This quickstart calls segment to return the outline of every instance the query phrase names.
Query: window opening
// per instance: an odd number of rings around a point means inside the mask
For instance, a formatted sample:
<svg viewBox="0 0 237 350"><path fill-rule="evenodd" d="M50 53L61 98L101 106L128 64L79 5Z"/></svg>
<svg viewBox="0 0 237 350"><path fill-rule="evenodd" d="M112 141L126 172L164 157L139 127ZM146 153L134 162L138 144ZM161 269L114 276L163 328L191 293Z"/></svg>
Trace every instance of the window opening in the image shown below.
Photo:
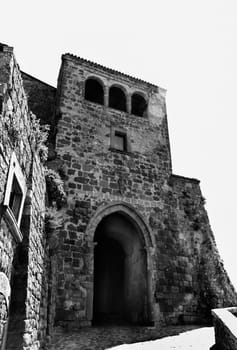
<svg viewBox="0 0 237 350"><path fill-rule="evenodd" d="M6 219L14 232L19 236L19 231L21 220L22 213L27 190L25 177L22 172L19 164L16 157L15 153L13 151L10 163L7 181L4 199L3 205L6 207L5 216Z"/></svg>
<svg viewBox="0 0 237 350"><path fill-rule="evenodd" d="M127 143L126 134L118 131L115 131L114 140L114 148L121 151L127 151Z"/></svg>
<svg viewBox="0 0 237 350"><path fill-rule="evenodd" d="M147 109L147 103L145 99L140 95L136 93L135 92L132 96L132 114L133 114L137 116L144 117Z"/></svg>
<svg viewBox="0 0 237 350"><path fill-rule="evenodd" d="M16 219L17 222L18 220L20 211L23 195L19 184L15 175L14 173L13 178L13 179L11 191L9 203L9 206L13 213Z"/></svg>
<svg viewBox="0 0 237 350"><path fill-rule="evenodd" d="M114 86L110 88L109 93L109 107L122 111L125 111L126 113L126 98L125 94L122 89Z"/></svg>
<svg viewBox="0 0 237 350"><path fill-rule="evenodd" d="M90 78L86 80L85 87L85 99L89 101L94 102L99 104L104 105L104 92L102 84L95 79L91 78Z"/></svg>

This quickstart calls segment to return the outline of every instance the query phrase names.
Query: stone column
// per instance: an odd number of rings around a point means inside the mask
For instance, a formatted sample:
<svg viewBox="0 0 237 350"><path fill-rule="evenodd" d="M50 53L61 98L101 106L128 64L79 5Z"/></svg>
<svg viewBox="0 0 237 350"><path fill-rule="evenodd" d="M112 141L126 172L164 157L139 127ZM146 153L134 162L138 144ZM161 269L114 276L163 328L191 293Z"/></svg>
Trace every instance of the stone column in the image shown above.
<svg viewBox="0 0 237 350"><path fill-rule="evenodd" d="M154 306L154 295L153 276L153 260L155 252L155 249L152 247L147 246L143 248L145 248L147 255L147 285L148 309L147 311L148 315L148 323L153 324L154 324L156 320Z"/></svg>
<svg viewBox="0 0 237 350"><path fill-rule="evenodd" d="M87 294L86 299L86 317L87 321L91 323L91 322L93 318L93 301L94 297L93 295L94 285L93 280L94 282L94 251L95 247L97 244L97 242L91 242L87 244L89 244L90 252L89 252L92 268L91 274L92 274L91 278L91 282L87 282L86 285Z"/></svg>
<svg viewBox="0 0 237 350"><path fill-rule="evenodd" d="M109 106L109 88L108 86L104 86L104 106L107 107Z"/></svg>
<svg viewBox="0 0 237 350"><path fill-rule="evenodd" d="M126 97L127 104L126 108L127 106L127 113L131 114L132 109L131 100L131 94L128 94Z"/></svg>

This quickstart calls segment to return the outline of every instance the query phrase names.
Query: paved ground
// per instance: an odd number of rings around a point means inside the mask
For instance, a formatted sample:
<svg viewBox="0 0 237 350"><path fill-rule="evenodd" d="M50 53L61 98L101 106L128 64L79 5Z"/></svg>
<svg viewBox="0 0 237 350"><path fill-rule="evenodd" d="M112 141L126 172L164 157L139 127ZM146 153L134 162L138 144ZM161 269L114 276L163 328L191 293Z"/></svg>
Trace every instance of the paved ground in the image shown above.
<svg viewBox="0 0 237 350"><path fill-rule="evenodd" d="M159 331L154 328L144 327L96 327L84 328L76 332L70 332L64 333L58 329L56 332L52 344L47 350L103 350L107 349L120 350L166 350L170 349L195 350L209 350L214 343L214 331L213 327L187 326L171 326Z"/></svg>

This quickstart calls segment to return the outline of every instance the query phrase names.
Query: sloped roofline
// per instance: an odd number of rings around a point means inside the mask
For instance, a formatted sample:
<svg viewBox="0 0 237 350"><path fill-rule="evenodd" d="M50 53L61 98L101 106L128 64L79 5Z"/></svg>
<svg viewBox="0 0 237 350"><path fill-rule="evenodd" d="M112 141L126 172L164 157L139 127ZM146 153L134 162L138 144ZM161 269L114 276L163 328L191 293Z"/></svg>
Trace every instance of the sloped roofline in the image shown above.
<svg viewBox="0 0 237 350"><path fill-rule="evenodd" d="M0 46L1 50L3 50L5 52L13 52L13 47L10 46L6 44L0 42Z"/></svg>
<svg viewBox="0 0 237 350"><path fill-rule="evenodd" d="M57 88L39 79L21 70L21 74L28 76L28 77L37 81L52 88L56 90ZM23 79L24 81L24 78Z"/></svg>
<svg viewBox="0 0 237 350"><path fill-rule="evenodd" d="M143 80L129 75L113 69L112 68L108 68L102 65L97 63L83 58L70 53L66 53L62 55L62 60L67 59L71 59L80 63L89 65L93 67L112 74L127 78L140 83L145 84L152 88L157 89L157 88L165 91L166 93L166 89L160 87L156 85Z"/></svg>

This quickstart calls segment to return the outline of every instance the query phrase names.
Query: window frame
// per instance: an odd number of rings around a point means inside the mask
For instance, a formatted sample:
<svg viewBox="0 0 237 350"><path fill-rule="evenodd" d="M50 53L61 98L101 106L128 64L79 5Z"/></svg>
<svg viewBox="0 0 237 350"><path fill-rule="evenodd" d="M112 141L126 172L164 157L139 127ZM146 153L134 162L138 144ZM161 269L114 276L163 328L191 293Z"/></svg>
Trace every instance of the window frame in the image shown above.
<svg viewBox="0 0 237 350"><path fill-rule="evenodd" d="M110 148L113 152L114 151L121 153L127 153L125 154L131 153L131 145L129 139L127 130L120 128L115 127L111 127L110 140ZM122 136L124 139L124 150L122 150L116 147L116 133L118 137L119 136Z"/></svg>
<svg viewBox="0 0 237 350"><path fill-rule="evenodd" d="M115 130L114 137L114 145L116 149L122 152L126 152L127 150L127 137L126 133L119 131ZM121 145L122 143L122 147L120 149L118 146L118 142L116 142L116 138L118 140L119 137L122 140Z"/></svg>
<svg viewBox="0 0 237 350"><path fill-rule="evenodd" d="M13 151L11 158L8 174L4 200L3 204L5 208L5 218L17 240L22 240L22 235L20 231L20 227L23 210L27 189L25 178L23 174L15 153ZM14 197L14 192L12 191L14 183L14 179L21 192L20 204L19 202L18 205L19 206L17 216L15 214L13 208L11 208L12 194Z"/></svg>

